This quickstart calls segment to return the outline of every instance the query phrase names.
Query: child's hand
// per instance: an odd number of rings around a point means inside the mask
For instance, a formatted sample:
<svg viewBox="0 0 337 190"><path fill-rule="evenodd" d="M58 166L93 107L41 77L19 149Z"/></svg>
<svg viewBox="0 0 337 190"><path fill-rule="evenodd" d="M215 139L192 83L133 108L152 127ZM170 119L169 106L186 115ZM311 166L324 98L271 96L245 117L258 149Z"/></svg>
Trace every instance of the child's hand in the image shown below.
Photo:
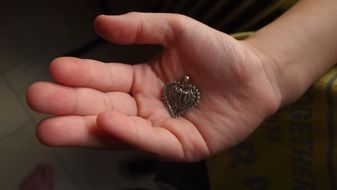
<svg viewBox="0 0 337 190"><path fill-rule="evenodd" d="M31 108L39 112L54 114L54 117L43 120L38 126L38 137L43 143L53 146L73 146L107 148L113 149L126 148L135 148L155 155L164 159L184 161L197 161L237 144L246 137L265 119L276 111L280 107L281 97L274 72L274 65L267 56L263 55L246 43L238 41L227 35L185 16L170 14L131 13L120 16L99 16L95 22L95 28L100 35L113 43L126 44L161 44L164 48L163 53L146 63L132 66L118 63L105 64L98 61L66 57L56 59L51 63L50 70L56 83L39 82L32 85L27 94L27 99ZM185 75L189 75L191 83L199 88L201 95L200 102L197 107L178 118L171 118L162 101L162 93L165 83L174 80L180 80Z"/></svg>

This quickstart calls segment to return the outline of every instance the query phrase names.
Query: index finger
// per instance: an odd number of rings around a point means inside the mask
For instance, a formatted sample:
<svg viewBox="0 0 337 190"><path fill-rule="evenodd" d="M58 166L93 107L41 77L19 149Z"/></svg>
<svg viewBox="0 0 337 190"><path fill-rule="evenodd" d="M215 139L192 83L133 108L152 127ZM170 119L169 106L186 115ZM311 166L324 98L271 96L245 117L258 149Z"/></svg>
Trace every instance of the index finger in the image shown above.
<svg viewBox="0 0 337 190"><path fill-rule="evenodd" d="M130 65L119 63L104 63L99 61L87 59L83 59L71 57L61 57L52 61L50 68L50 72L53 78L58 82L68 86L92 88L104 92L116 91L127 92L131 91L133 80L133 67Z"/></svg>

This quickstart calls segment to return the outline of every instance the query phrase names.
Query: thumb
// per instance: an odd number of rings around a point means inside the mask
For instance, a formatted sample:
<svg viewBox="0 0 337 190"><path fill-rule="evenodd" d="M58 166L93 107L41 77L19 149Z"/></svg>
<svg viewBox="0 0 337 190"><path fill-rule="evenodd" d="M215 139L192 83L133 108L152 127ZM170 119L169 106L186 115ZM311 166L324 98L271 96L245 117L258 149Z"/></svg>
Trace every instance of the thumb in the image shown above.
<svg viewBox="0 0 337 190"><path fill-rule="evenodd" d="M112 16L100 15L95 19L94 26L97 33L102 37L109 41L114 43L125 44L158 44L165 45L173 39L176 31L181 28L182 25L180 21L187 17L175 14L153 13L143 13L131 12L133 13L122 14L124 15Z"/></svg>

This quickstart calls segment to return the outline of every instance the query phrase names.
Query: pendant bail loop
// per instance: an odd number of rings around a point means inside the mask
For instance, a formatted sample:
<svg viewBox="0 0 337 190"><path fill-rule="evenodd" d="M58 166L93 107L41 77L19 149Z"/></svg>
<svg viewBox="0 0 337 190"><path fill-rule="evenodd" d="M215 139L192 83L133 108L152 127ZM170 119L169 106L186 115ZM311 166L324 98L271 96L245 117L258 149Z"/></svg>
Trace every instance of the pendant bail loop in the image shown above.
<svg viewBox="0 0 337 190"><path fill-rule="evenodd" d="M188 82L190 78L189 76L185 75L183 80L183 84L185 84L185 86Z"/></svg>

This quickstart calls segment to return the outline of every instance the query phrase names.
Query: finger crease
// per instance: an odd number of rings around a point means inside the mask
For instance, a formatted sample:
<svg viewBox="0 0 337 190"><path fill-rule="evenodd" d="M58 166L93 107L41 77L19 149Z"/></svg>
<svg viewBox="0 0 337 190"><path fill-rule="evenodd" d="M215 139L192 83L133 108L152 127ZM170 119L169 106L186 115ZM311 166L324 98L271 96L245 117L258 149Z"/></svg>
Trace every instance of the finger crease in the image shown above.
<svg viewBox="0 0 337 190"><path fill-rule="evenodd" d="M145 23L144 22L143 20L139 18L139 23L140 23L137 27L136 34L134 40L133 44L134 43L136 43L140 41L141 39L142 41L143 32L144 28L143 28Z"/></svg>
<svg viewBox="0 0 337 190"><path fill-rule="evenodd" d="M74 108L73 109L72 113L77 113L78 111L79 102L79 98L78 95L79 97L78 88L74 88L73 91L74 96L75 100Z"/></svg>
<svg viewBox="0 0 337 190"><path fill-rule="evenodd" d="M85 84L83 85L86 86L91 86L91 84L93 80L93 69L90 68L92 66L92 64L88 61L86 61L86 62L88 66L90 69L89 70L89 77Z"/></svg>
<svg viewBox="0 0 337 190"><path fill-rule="evenodd" d="M105 97L103 103L104 101L105 111L112 110L113 104L113 102L110 96L106 94L104 94Z"/></svg>
<svg viewBox="0 0 337 190"><path fill-rule="evenodd" d="M111 67L107 69L109 71L107 71L109 76L110 76L111 85L114 86L115 85L114 82L116 77L114 73L113 72L111 65L108 65ZM113 90L115 90L114 88Z"/></svg>
<svg viewBox="0 0 337 190"><path fill-rule="evenodd" d="M130 89L130 96L132 96L134 98L136 107L136 115L139 115L140 113L140 107L137 96L136 97L136 93L134 89L136 85L135 86L136 82L136 71L134 67L133 66L131 70L132 72L132 83Z"/></svg>

